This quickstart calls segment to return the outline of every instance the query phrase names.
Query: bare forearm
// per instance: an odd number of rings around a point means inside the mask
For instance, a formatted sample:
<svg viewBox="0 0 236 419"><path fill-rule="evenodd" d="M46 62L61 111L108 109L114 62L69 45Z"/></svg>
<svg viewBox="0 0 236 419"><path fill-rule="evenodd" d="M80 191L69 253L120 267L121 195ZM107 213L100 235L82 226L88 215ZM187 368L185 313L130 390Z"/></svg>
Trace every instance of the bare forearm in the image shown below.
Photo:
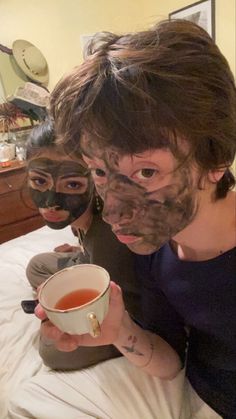
<svg viewBox="0 0 236 419"><path fill-rule="evenodd" d="M151 375L160 377L161 378L170 379L175 377L181 368L181 362L179 357L175 350L162 338L148 331L145 331L134 322L132 320L127 312L125 312L119 336L114 344L121 353L131 362Z"/></svg>

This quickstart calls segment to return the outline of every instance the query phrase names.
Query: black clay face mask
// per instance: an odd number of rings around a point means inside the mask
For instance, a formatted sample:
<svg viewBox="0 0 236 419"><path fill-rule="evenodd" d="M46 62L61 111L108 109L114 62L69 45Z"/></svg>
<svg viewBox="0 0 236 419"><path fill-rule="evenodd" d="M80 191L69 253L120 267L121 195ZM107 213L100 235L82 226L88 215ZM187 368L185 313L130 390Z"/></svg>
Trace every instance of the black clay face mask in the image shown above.
<svg viewBox="0 0 236 419"><path fill-rule="evenodd" d="M57 229L63 228L70 224L81 216L87 209L91 200L93 192L93 183L88 168L74 161L67 160L61 161L53 160L45 158L38 158L30 161L28 165L28 182L31 198L43 216L47 225L52 228Z"/></svg>
<svg viewBox="0 0 236 419"><path fill-rule="evenodd" d="M157 250L179 232L185 228L192 220L195 214L195 201L188 178L183 172L180 177L179 182L151 192L147 192L144 188L129 179L125 176L118 174L110 176L107 184L103 187L97 187L98 192L104 201L103 216L104 220L112 226L114 232L122 242L122 238L133 237L138 238L132 242L128 243L124 241L131 250L139 254L149 254Z"/></svg>
<svg viewBox="0 0 236 419"><path fill-rule="evenodd" d="M167 175L168 181L161 183L159 179L161 176L156 169L156 181L152 183L152 188L147 188L138 182L138 177L143 173L148 177L161 162L151 157L152 164L146 163L145 159L139 156L145 163L134 170L134 176L137 180L133 180L131 167L134 156L130 159L130 165L122 166L123 156L113 150L109 153L109 148L105 151L90 139L84 150L84 157L92 171L94 182L97 190L104 202L103 213L104 220L110 224L118 239L129 247L134 252L140 254L150 254L157 250L191 223L194 218L198 208L196 195L198 187L192 175L190 167L179 167L175 169L177 162L167 149L167 154L173 163L172 171ZM132 175L127 175L130 169Z"/></svg>

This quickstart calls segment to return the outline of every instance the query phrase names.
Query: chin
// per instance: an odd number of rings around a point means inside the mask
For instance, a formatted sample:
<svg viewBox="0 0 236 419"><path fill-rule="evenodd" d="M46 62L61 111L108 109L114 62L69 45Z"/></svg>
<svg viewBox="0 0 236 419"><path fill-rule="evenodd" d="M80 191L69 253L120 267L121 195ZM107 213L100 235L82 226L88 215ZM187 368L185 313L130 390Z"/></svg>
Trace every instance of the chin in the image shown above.
<svg viewBox="0 0 236 419"><path fill-rule="evenodd" d="M140 241L136 243L128 244L127 246L132 252L141 255L149 255L157 251L158 249L157 247L149 243L147 243L143 241Z"/></svg>
<svg viewBox="0 0 236 419"><path fill-rule="evenodd" d="M71 223L68 223L68 221L52 222L51 222L44 220L47 226L51 228L52 229L59 230L64 228L68 226Z"/></svg>

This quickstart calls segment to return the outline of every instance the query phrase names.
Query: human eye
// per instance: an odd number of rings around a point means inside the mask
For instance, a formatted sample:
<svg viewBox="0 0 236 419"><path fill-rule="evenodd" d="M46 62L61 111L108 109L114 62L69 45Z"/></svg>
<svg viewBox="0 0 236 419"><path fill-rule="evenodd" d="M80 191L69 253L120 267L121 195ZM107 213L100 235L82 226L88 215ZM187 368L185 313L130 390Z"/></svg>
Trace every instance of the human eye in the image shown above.
<svg viewBox="0 0 236 419"><path fill-rule="evenodd" d="M31 187L45 187L47 184L47 180L45 178L38 176L36 177L30 177L29 179L29 183Z"/></svg>
<svg viewBox="0 0 236 419"><path fill-rule="evenodd" d="M138 179L139 180L144 181L142 180L153 179L158 173L158 171L156 169L150 168L143 168L137 171L136 171L133 177Z"/></svg>
<svg viewBox="0 0 236 419"><path fill-rule="evenodd" d="M67 183L67 188L69 189L76 190L80 189L82 185L81 182L75 181L71 181Z"/></svg>
<svg viewBox="0 0 236 419"><path fill-rule="evenodd" d="M84 193L86 191L87 187L87 181L86 183L79 181L73 180L66 183L65 188L69 190L71 192Z"/></svg>
<svg viewBox="0 0 236 419"><path fill-rule="evenodd" d="M105 177L106 175L105 171L103 169L97 168L93 168L95 169L91 169L91 172L93 176L98 177Z"/></svg>
<svg viewBox="0 0 236 419"><path fill-rule="evenodd" d="M90 167L91 174L94 182L95 184L99 184L100 185L105 183L107 179L107 176L105 170L101 168L97 167Z"/></svg>
<svg viewBox="0 0 236 419"><path fill-rule="evenodd" d="M87 165L89 169L92 176L93 180L95 184L101 184L105 183L107 176L106 170L105 170L103 161L99 159L94 159L87 156L83 154L83 158Z"/></svg>
<svg viewBox="0 0 236 419"><path fill-rule="evenodd" d="M86 192L88 186L88 182L87 178L79 178L77 179L60 179L58 180L56 188L58 192L65 193L77 193L81 194L85 192Z"/></svg>

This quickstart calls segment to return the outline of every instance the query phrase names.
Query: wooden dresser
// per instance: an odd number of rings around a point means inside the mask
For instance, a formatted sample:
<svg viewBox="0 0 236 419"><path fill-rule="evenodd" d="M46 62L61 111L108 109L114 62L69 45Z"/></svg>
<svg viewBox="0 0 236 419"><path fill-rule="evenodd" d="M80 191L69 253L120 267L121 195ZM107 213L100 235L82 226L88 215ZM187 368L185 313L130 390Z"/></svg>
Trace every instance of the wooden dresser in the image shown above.
<svg viewBox="0 0 236 419"><path fill-rule="evenodd" d="M0 168L0 243L7 241L27 233L43 226L44 222L37 209L33 205L28 194L26 184L26 178L25 163L20 163L17 161L13 161L10 167Z"/></svg>

